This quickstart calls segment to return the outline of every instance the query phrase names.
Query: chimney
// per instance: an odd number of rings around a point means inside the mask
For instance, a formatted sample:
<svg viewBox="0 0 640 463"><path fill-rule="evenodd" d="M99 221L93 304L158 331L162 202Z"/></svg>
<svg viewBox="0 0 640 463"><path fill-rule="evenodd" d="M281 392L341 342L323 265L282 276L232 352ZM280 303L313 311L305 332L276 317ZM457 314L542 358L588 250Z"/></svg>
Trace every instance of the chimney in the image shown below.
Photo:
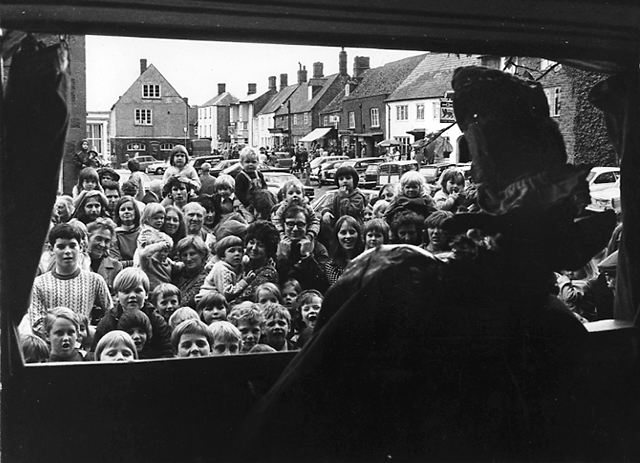
<svg viewBox="0 0 640 463"><path fill-rule="evenodd" d="M356 56L354 60L354 68L353 73L356 78L361 76L364 72L370 68L370 57L362 57Z"/></svg>
<svg viewBox="0 0 640 463"><path fill-rule="evenodd" d="M313 78L320 78L324 77L323 74L323 63L321 62L315 62L313 65Z"/></svg>
<svg viewBox="0 0 640 463"><path fill-rule="evenodd" d="M271 90L276 91L276 76L269 76L268 79L268 90L271 91Z"/></svg>
<svg viewBox="0 0 640 463"><path fill-rule="evenodd" d="M220 95L226 92L226 84L224 83L218 83L218 95Z"/></svg>
<svg viewBox="0 0 640 463"><path fill-rule="evenodd" d="M145 59L140 59L140 73L141 75L146 71L147 67L147 60Z"/></svg>
<svg viewBox="0 0 640 463"><path fill-rule="evenodd" d="M302 67L302 69L298 70L298 84L301 84L307 82L307 74L306 67Z"/></svg>
<svg viewBox="0 0 640 463"><path fill-rule="evenodd" d="M248 86L248 95L251 95L256 93L257 91L257 84L255 83L249 83Z"/></svg>
<svg viewBox="0 0 640 463"><path fill-rule="evenodd" d="M280 90L282 90L288 86L288 74L280 74Z"/></svg>
<svg viewBox="0 0 640 463"><path fill-rule="evenodd" d="M340 76L347 76L347 54L343 47L339 54L339 72Z"/></svg>

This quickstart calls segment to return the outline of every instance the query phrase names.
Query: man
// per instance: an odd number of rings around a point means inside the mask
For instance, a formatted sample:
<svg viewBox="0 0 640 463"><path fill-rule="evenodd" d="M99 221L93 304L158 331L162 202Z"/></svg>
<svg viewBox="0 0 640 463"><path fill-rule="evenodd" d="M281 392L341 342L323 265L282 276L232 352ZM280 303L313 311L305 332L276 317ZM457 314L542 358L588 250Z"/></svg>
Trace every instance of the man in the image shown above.
<svg viewBox="0 0 640 463"><path fill-rule="evenodd" d="M102 184L105 195L108 201L108 207L112 218L115 218L115 211L116 205L118 201L122 196L119 183L113 180L103 179Z"/></svg>
<svg viewBox="0 0 640 463"><path fill-rule="evenodd" d="M54 269L36 278L33 285L31 303L28 313L33 332L44 337L44 320L48 309L59 307L66 307L79 314L85 315L90 318L93 307L98 306L105 313L112 308L112 302L107 285L103 277L98 274L82 270L79 266L78 261L81 250L82 235L78 229L64 222L53 227L49 234L49 243L53 250L55 261Z"/></svg>
<svg viewBox="0 0 640 463"><path fill-rule="evenodd" d="M211 163L206 162L201 165L201 172L200 179L201 183L200 194L204 194L212 196L215 192L214 186L216 179L210 175Z"/></svg>
<svg viewBox="0 0 640 463"><path fill-rule="evenodd" d="M217 239L210 233L206 232L203 228L206 209L200 204L196 202L189 202L184 206L182 210L187 226L187 234L199 236L211 250Z"/></svg>

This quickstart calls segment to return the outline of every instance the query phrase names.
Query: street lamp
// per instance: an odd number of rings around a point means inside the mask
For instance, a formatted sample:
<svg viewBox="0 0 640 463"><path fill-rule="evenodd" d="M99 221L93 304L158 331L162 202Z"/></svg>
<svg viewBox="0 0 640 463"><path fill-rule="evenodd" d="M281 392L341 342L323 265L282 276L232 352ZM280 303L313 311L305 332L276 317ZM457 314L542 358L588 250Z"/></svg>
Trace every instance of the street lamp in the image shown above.
<svg viewBox="0 0 640 463"><path fill-rule="evenodd" d="M291 100L287 100L288 116L288 143L291 148L292 142L291 123Z"/></svg>

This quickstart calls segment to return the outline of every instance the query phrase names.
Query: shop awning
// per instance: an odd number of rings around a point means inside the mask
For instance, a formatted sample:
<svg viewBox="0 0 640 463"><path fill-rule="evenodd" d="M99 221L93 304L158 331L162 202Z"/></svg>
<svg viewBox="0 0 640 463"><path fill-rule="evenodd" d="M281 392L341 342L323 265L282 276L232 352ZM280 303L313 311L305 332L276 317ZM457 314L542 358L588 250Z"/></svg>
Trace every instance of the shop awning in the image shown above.
<svg viewBox="0 0 640 463"><path fill-rule="evenodd" d="M299 142L311 142L323 137L327 135L332 129L333 128L329 127L327 128L317 128L315 129L311 132L300 139Z"/></svg>

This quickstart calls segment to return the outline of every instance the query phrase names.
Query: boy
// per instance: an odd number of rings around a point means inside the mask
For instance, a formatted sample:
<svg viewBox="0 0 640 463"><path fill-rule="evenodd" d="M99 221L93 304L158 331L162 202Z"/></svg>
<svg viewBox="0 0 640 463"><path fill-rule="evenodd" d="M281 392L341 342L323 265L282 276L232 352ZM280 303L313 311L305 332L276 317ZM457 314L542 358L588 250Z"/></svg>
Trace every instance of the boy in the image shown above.
<svg viewBox="0 0 640 463"><path fill-rule="evenodd" d="M265 343L273 348L277 351L290 351L295 350L294 345L287 339L291 326L291 317L288 310L283 305L269 303L264 306L263 311L264 320L263 323L263 330L265 334Z"/></svg>
<svg viewBox="0 0 640 463"><path fill-rule="evenodd" d="M101 337L113 330L117 329L118 323L125 312L140 310L146 314L150 321L154 337L150 341L149 346L158 353L158 357L172 357L171 336L170 330L165 320L150 303L146 302L146 298L149 287L149 278L140 268L130 267L120 272L114 282L114 288L117 292L117 305L102 318L97 327L93 342L94 351Z"/></svg>
<svg viewBox="0 0 640 463"><path fill-rule="evenodd" d="M162 283L157 285L150 295L150 302L157 310L160 315L167 321L168 321L171 316L180 306L180 289L171 283Z"/></svg>
<svg viewBox="0 0 640 463"><path fill-rule="evenodd" d="M200 317L196 311L190 307L179 307L171 316L168 321L169 326L172 331L179 325L183 322L190 319L195 319L200 320Z"/></svg>
<svg viewBox="0 0 640 463"><path fill-rule="evenodd" d="M337 170L335 176L335 183L338 188L338 192L334 195L331 207L324 209L322 213L322 220L326 223L330 223L334 222L343 215L349 215L355 218L361 225L363 222L363 217L366 203L366 199L358 188L359 176L356 170L351 166L340 166Z"/></svg>
<svg viewBox="0 0 640 463"><path fill-rule="evenodd" d="M267 185L263 175L258 169L258 151L254 148L246 147L241 150L239 157L242 170L235 176L235 194L242 204L250 213L255 215L255 207L254 198L256 190L267 190Z"/></svg>
<svg viewBox="0 0 640 463"><path fill-rule="evenodd" d="M216 290L222 294L229 303L237 298L244 290L255 278L255 274L252 270L242 277L243 271L243 265L242 261L244 254L244 248L242 239L234 235L223 237L216 245L216 254L220 260L216 262L204 282L201 289L201 295L207 291Z"/></svg>
<svg viewBox="0 0 640 463"><path fill-rule="evenodd" d="M50 345L51 350L49 360L51 362L67 362L93 360L89 355L83 357L78 351L76 347L78 336L80 322L77 314L70 309L63 307L59 307L48 311L45 320L45 330L46 338Z"/></svg>
<svg viewBox="0 0 640 463"><path fill-rule="evenodd" d="M220 214L220 222L234 213L239 214L246 219L249 215L247 210L239 200L234 192L236 183L234 178L226 174L221 174L216 178L215 185L215 191L214 200L217 204L218 210Z"/></svg>
<svg viewBox="0 0 640 463"><path fill-rule="evenodd" d="M173 248L173 239L164 232L158 232L147 238L147 245L139 249L140 268L146 273L149 278L150 284L150 289L153 290L160 284L165 283L170 283L173 279L182 269L184 264L180 262L175 262L168 258L170 252Z"/></svg>
<svg viewBox="0 0 640 463"><path fill-rule="evenodd" d="M242 342L241 334L234 325L226 321L215 321L208 327L213 336L214 341L211 353L212 356L222 356L237 355L240 353Z"/></svg>
<svg viewBox="0 0 640 463"><path fill-rule="evenodd" d="M118 329L124 331L130 335L134 343L139 359L146 359L159 358L159 356L149 345L153 335L153 330L148 316L140 310L137 309L123 314L118 323Z"/></svg>
<svg viewBox="0 0 640 463"><path fill-rule="evenodd" d="M208 325L216 321L226 321L229 308L229 304L223 295L217 291L209 291L198 301L196 309L201 320Z"/></svg>
<svg viewBox="0 0 640 463"><path fill-rule="evenodd" d="M208 328L202 321L195 319L190 319L183 322L175 328L171 336L171 343L176 357L182 358L193 357L202 357L210 356L214 340L211 332Z"/></svg>
<svg viewBox="0 0 640 463"><path fill-rule="evenodd" d="M264 318L261 312L261 308L259 304L252 304L248 307L239 307L232 310L228 317L229 321L237 328L241 335L242 343L241 352L246 353L259 343L262 333L261 325L263 324Z"/></svg>
<svg viewBox="0 0 640 463"><path fill-rule="evenodd" d="M50 350L47 344L42 339L35 335L31 334L22 334L20 340L21 348L25 363L45 363L49 361L50 354Z"/></svg>

